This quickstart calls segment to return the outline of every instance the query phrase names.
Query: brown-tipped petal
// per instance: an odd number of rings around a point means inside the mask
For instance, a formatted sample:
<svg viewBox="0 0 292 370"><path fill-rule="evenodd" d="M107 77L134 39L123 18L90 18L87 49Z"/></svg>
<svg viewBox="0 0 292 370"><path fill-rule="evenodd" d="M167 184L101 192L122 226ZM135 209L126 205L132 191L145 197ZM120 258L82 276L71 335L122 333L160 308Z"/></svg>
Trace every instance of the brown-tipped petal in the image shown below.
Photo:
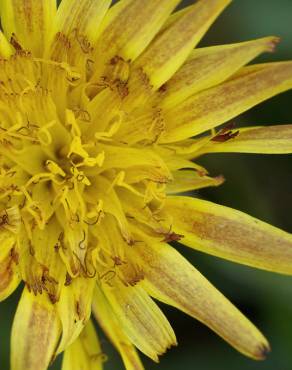
<svg viewBox="0 0 292 370"><path fill-rule="evenodd" d="M65 350L68 346L72 344L82 331L87 321L89 320L91 312L91 306L95 279L88 279L80 277L81 278L75 278L68 286L64 286L60 296L60 300L57 304L57 308L62 324L62 329L63 331L61 340L58 347L57 353L60 353Z"/></svg>
<svg viewBox="0 0 292 370"><path fill-rule="evenodd" d="M165 115L166 128L159 141L163 143L176 142L193 136L199 134L228 121L258 104L280 93L292 88L292 62L279 62L275 63L263 64L244 67L230 79L220 85L194 95L185 100L183 103L171 109L166 110Z"/></svg>
<svg viewBox="0 0 292 370"><path fill-rule="evenodd" d="M65 352L63 357L62 370L102 370L105 357L102 353L100 345L93 323L90 320L85 326L83 330L77 339L69 346Z"/></svg>
<svg viewBox="0 0 292 370"><path fill-rule="evenodd" d="M34 56L42 56L44 52L45 47L52 36L54 19L56 14L56 0L2 0L0 4L2 25L6 36L10 41L11 37L13 40L12 44L16 49L20 47L33 52Z"/></svg>
<svg viewBox="0 0 292 370"><path fill-rule="evenodd" d="M164 315L158 307L144 290L139 286L126 286L115 280L115 288L104 286L103 291L110 304L113 311L120 324L123 331L131 342L142 352L153 360L158 362L158 356L163 354L169 347L176 344L176 340L175 335L169 323Z"/></svg>
<svg viewBox="0 0 292 370"><path fill-rule="evenodd" d="M158 88L166 82L179 68L187 58L191 51L198 43L211 25L221 12L230 2L230 0L200 0L184 12L168 27L155 39L137 61L137 66L141 67L148 77L153 88Z"/></svg>
<svg viewBox="0 0 292 370"><path fill-rule="evenodd" d="M210 202L196 198L184 197L169 197L166 201L165 207L163 213L166 217L168 216L174 231L185 236L180 242L190 247L229 260L254 267L285 274L292 274L292 234L288 233L252 217L242 212Z"/></svg>
<svg viewBox="0 0 292 370"><path fill-rule="evenodd" d="M182 311L199 320L208 326L238 350L244 354L255 359L263 359L269 350L269 346L266 340L256 327L244 316L213 286L189 263L173 248L166 244L156 243L149 240L144 245L140 244L132 250L133 258L139 258L140 263L145 275L145 280L142 285L152 296L161 301L176 307Z"/></svg>
<svg viewBox="0 0 292 370"><path fill-rule="evenodd" d="M17 309L12 328L11 349L11 370L46 370L54 356L56 346L59 339L61 330L59 318L55 309L45 294L35 296L34 294L29 292L25 287Z"/></svg>
<svg viewBox="0 0 292 370"><path fill-rule="evenodd" d="M233 152L248 153L271 154L287 154L292 153L292 125L279 125L277 126L258 127L244 128L230 131L229 136L235 134L235 137L231 137L226 141L220 142L215 139L208 142L209 143L201 148L195 155L199 155L214 152Z"/></svg>
<svg viewBox="0 0 292 370"><path fill-rule="evenodd" d="M170 107L178 104L190 96L201 91L217 85L221 83L231 76L242 67L263 52L273 51L279 39L275 37L266 37L246 42L195 49L187 61L169 81L164 86L163 107Z"/></svg>
<svg viewBox="0 0 292 370"><path fill-rule="evenodd" d="M126 370L145 370L135 348L122 329L120 323L117 318L114 314L108 301L101 289L97 286L94 293L93 304L92 309L95 317L103 330L116 348L119 352L122 358Z"/></svg>

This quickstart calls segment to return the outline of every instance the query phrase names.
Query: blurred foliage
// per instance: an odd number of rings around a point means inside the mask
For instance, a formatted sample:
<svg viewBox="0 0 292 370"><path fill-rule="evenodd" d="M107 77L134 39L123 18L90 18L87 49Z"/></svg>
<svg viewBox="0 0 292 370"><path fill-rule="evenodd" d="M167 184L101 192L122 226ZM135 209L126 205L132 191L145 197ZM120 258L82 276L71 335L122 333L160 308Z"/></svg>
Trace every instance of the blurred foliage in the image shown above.
<svg viewBox="0 0 292 370"><path fill-rule="evenodd" d="M228 262L177 246L180 251L216 286L250 318L265 334L269 339L273 350L265 362L255 362L240 355L203 325L172 309L162 306L176 332L179 345L162 357L159 365L151 362L145 358L145 365L148 370L175 370L179 369L190 370L292 370L292 278L255 270ZM227 180L221 187L200 192L200 196L222 204L237 208L286 230L292 233L292 220L291 216L292 202L292 169L291 156L270 156L226 154L213 154L201 159L200 163L207 167L212 175L223 174ZM276 53L263 56L260 61L278 60L292 58L292 0L235 0L218 20L200 45L210 45L242 41L268 35L276 35L281 37L282 41ZM292 123L292 92L274 98L236 119L236 125L279 124ZM13 317L20 292L19 291L0 305L0 369L9 370L9 338ZM105 370L118 370L123 368L118 356L110 345L108 341L99 330L103 349L109 358ZM55 370L60 369L60 360L51 368ZM189 4L194 1L184 1L183 5Z"/></svg>

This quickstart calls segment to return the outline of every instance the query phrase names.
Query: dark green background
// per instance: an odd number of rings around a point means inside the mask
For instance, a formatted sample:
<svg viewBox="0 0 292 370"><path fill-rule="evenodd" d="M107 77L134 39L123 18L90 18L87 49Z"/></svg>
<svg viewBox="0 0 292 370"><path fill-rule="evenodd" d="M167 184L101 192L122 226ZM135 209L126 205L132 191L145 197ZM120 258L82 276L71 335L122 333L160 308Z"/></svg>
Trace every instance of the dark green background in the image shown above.
<svg viewBox="0 0 292 370"><path fill-rule="evenodd" d="M272 347L272 352L264 362L255 362L240 355L207 328L173 309L162 307L176 331L179 345L162 357L159 366L145 359L145 365L148 370L178 370L292 370L292 278L255 270L220 260L182 247L178 247L181 252L216 286L248 316L265 334L269 339ZM213 175L224 174L227 180L220 188L202 191L200 195L216 202L237 208L286 230L292 233L292 156L271 156L224 154L214 154L199 160ZM233 4L222 15L200 45L209 45L236 42L269 35L281 36L282 41L275 54L268 54L258 60L263 61L292 59L292 0L234 0ZM236 119L237 124L263 125L292 123L292 91L272 99ZM12 321L19 292L0 305L0 370L9 370L9 338ZM122 366L117 355L100 332L103 349L109 357L105 370L120 370ZM51 369L60 369L57 362ZM186 5L193 1L185 1Z"/></svg>

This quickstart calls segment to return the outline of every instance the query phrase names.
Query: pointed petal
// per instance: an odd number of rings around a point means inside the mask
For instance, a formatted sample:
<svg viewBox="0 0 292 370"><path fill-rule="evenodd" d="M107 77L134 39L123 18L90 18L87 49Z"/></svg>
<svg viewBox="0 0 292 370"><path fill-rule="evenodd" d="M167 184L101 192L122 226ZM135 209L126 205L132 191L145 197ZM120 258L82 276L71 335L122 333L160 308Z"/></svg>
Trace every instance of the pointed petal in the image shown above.
<svg viewBox="0 0 292 370"><path fill-rule="evenodd" d="M62 370L79 370L83 369L90 370L103 370L103 364L104 356L102 353L99 341L93 324L90 320L85 326L79 337L75 341L71 346L67 348L64 354L62 366Z"/></svg>
<svg viewBox="0 0 292 370"><path fill-rule="evenodd" d="M286 274L292 274L292 235L268 224L258 220L242 212L196 198L182 197L169 197L166 202L164 212L169 215L174 231L185 236L180 242L191 247L216 256L254 267Z"/></svg>
<svg viewBox="0 0 292 370"><path fill-rule="evenodd" d="M3 225L0 230L0 298L0 302L4 300L13 293L19 284L21 280L20 274L18 266L19 258L18 254L16 250L16 235L19 231L20 215L17 207L13 207L0 212L0 216L2 217L6 215L8 219L8 223Z"/></svg>
<svg viewBox="0 0 292 370"><path fill-rule="evenodd" d="M152 296L161 301L171 305L179 309L202 322L208 326L238 350L244 354L255 359L263 359L270 348L267 341L257 329L214 287L189 263L173 248L166 244L149 242L144 245L140 245L131 250L135 258L139 258L142 267L145 275L144 287Z"/></svg>
<svg viewBox="0 0 292 370"><path fill-rule="evenodd" d="M182 170L173 172L173 181L166 185L166 193L171 194L180 193L188 191L201 189L206 187L215 186L220 186L224 181L224 177L220 176L214 178L198 173L200 172L189 170Z"/></svg>
<svg viewBox="0 0 292 370"><path fill-rule="evenodd" d="M93 302L93 313L95 317L99 323L101 327L113 344L119 352L123 360L126 370L145 370L135 348L130 341L122 329L120 323L114 314L108 301L101 289L98 285L95 290Z"/></svg>
<svg viewBox="0 0 292 370"><path fill-rule="evenodd" d="M164 85L163 107L167 107L176 105L183 101L190 96L201 91L217 85L221 83L231 76L237 71L261 53L269 51L273 51L278 40L276 37L267 37L246 42L195 49L192 53L190 57L186 62L170 80Z"/></svg>
<svg viewBox="0 0 292 370"><path fill-rule="evenodd" d="M18 259L17 255L14 248L12 243L11 248L5 256L0 256L0 302L4 300L12 294L18 286L21 280L17 265ZM1 249L3 246L1 244Z"/></svg>
<svg viewBox="0 0 292 370"><path fill-rule="evenodd" d="M96 51L97 63L101 68L114 57L118 55L126 60L132 60L136 59L151 41L171 13L181 0L121 0L110 9L103 23L102 27L96 47Z"/></svg>
<svg viewBox="0 0 292 370"><path fill-rule="evenodd" d="M186 159L185 150L192 150L193 147L189 149L188 145L190 140L186 141L180 142L176 145L174 145L167 147L161 146L157 146L156 150L160 155L169 169L172 173L177 170L188 169L194 169L198 171L203 174L207 174L208 172L206 169L190 160ZM181 142L184 144L180 146ZM180 156L181 153L184 156ZM194 157L190 157L191 160ZM189 151L186 152L189 153Z"/></svg>
<svg viewBox="0 0 292 370"><path fill-rule="evenodd" d="M171 346L176 344L175 335L169 323L164 315L144 290L139 286L124 286L121 282L118 286L115 281L115 289L104 286L103 289L104 293L110 304L114 313L118 320L122 329L132 343L143 353L155 361L158 361L158 356L162 354Z"/></svg>
<svg viewBox="0 0 292 370"><path fill-rule="evenodd" d="M146 148L142 150L133 147L123 146L125 147L118 146L104 145L100 144L99 149L104 151L105 155L105 159L100 172L103 171L114 168L118 168L123 172L125 172L125 176L126 182L131 183L139 182L144 179L151 179L152 181L163 182L168 182L171 178L171 174L167 166L161 158L154 150Z"/></svg>
<svg viewBox="0 0 292 370"><path fill-rule="evenodd" d="M1 19L3 28L6 36L9 40L12 36L16 38L16 40L24 49L32 51L35 56L43 56L44 49L52 35L52 27L56 12L56 0L3 0L1 3Z"/></svg>
<svg viewBox="0 0 292 370"><path fill-rule="evenodd" d="M26 289L25 287L17 309L13 324L11 344L12 349L11 358L11 370L46 370L54 356L55 349L60 335L60 323L55 308L50 302L45 294L35 296Z"/></svg>
<svg viewBox="0 0 292 370"><path fill-rule="evenodd" d="M273 63L250 66L243 68L235 75L231 79L216 87L212 88L190 97L181 104L171 109L167 110L165 114L166 128L159 141L164 143L179 141L198 134L224 123L256 105L280 93L292 88L292 62L279 62Z"/></svg>
<svg viewBox="0 0 292 370"><path fill-rule="evenodd" d="M58 252L58 248L63 231L61 227L58 223L55 217L50 218L51 214L49 217L44 216L46 225L44 231L36 227L32 234L32 240L33 256L44 269L46 272L42 278L44 286L44 289L50 297L53 302L59 301L61 291L65 282L66 274L66 268ZM48 193L46 183L41 183L36 185L35 186L33 192L34 199L37 204L42 204L43 215L46 215L46 201L50 202L51 197ZM36 200L35 193L39 186L41 187L42 193L40 198ZM48 221L45 220L51 219Z"/></svg>
<svg viewBox="0 0 292 370"><path fill-rule="evenodd" d="M141 56L137 61L137 66L142 67L154 88L158 88L166 82L179 68L187 58L191 51L198 43L211 25L221 12L230 2L230 0L201 0L192 6L185 12L152 42L149 47Z"/></svg>
<svg viewBox="0 0 292 370"><path fill-rule="evenodd" d="M63 334L56 354L58 354L65 350L70 344L72 344L79 335L90 317L91 311L91 305L94 285L95 283L95 279L80 278L74 278L69 286L64 286L64 287L61 293L60 300L57 304L57 308L62 324Z"/></svg>
<svg viewBox="0 0 292 370"><path fill-rule="evenodd" d="M233 152L248 153L271 154L287 154L292 153L292 125L280 125L276 126L243 128L229 132L232 134L235 131L239 132L237 136L227 141L223 142L210 141L195 155L214 152Z"/></svg>
<svg viewBox="0 0 292 370"><path fill-rule="evenodd" d="M102 21L111 3L111 0L62 0L58 8L57 13L57 31L59 31L66 35L68 35L75 30L77 30L79 36L86 36L92 45L96 41L98 28Z"/></svg>
<svg viewBox="0 0 292 370"><path fill-rule="evenodd" d="M177 21L185 14L189 11L189 9L193 7L193 5L188 5L190 6L184 6L183 8L173 12L167 19L166 21L161 28L158 34L159 35L171 26Z"/></svg>

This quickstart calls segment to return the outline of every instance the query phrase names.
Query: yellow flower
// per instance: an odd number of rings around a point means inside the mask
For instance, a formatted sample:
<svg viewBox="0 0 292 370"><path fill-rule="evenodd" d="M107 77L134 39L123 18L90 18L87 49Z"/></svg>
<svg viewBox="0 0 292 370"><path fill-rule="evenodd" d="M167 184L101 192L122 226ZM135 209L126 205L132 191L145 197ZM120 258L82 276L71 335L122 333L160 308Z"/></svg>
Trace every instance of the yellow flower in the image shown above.
<svg viewBox="0 0 292 370"><path fill-rule="evenodd" d="M216 132L215 128L257 104L292 87L292 61L244 66L261 53L274 50L277 38L269 37L236 44L194 49L211 24L230 0L202 0L171 15L180 0L122 0L110 8L111 0L63 0L58 8L55 0L2 0L1 4L0 65L0 190L1 203L0 224L0 300L7 298L23 280L25 286L13 323L11 370L45 370L57 355L64 351L63 370L101 369L104 359L90 318L91 311L121 355L127 369L143 369L135 347L155 361L169 347L176 344L175 334L167 320L152 298L174 306L206 324L239 351L255 359L262 359L270 349L266 339L247 319L168 243L178 241L190 247L240 263L285 274L292 274L292 236L240 212L199 199L174 194L222 184L223 178L210 178L204 169L191 161L207 152L292 153L292 125L235 129L228 126Z"/></svg>

